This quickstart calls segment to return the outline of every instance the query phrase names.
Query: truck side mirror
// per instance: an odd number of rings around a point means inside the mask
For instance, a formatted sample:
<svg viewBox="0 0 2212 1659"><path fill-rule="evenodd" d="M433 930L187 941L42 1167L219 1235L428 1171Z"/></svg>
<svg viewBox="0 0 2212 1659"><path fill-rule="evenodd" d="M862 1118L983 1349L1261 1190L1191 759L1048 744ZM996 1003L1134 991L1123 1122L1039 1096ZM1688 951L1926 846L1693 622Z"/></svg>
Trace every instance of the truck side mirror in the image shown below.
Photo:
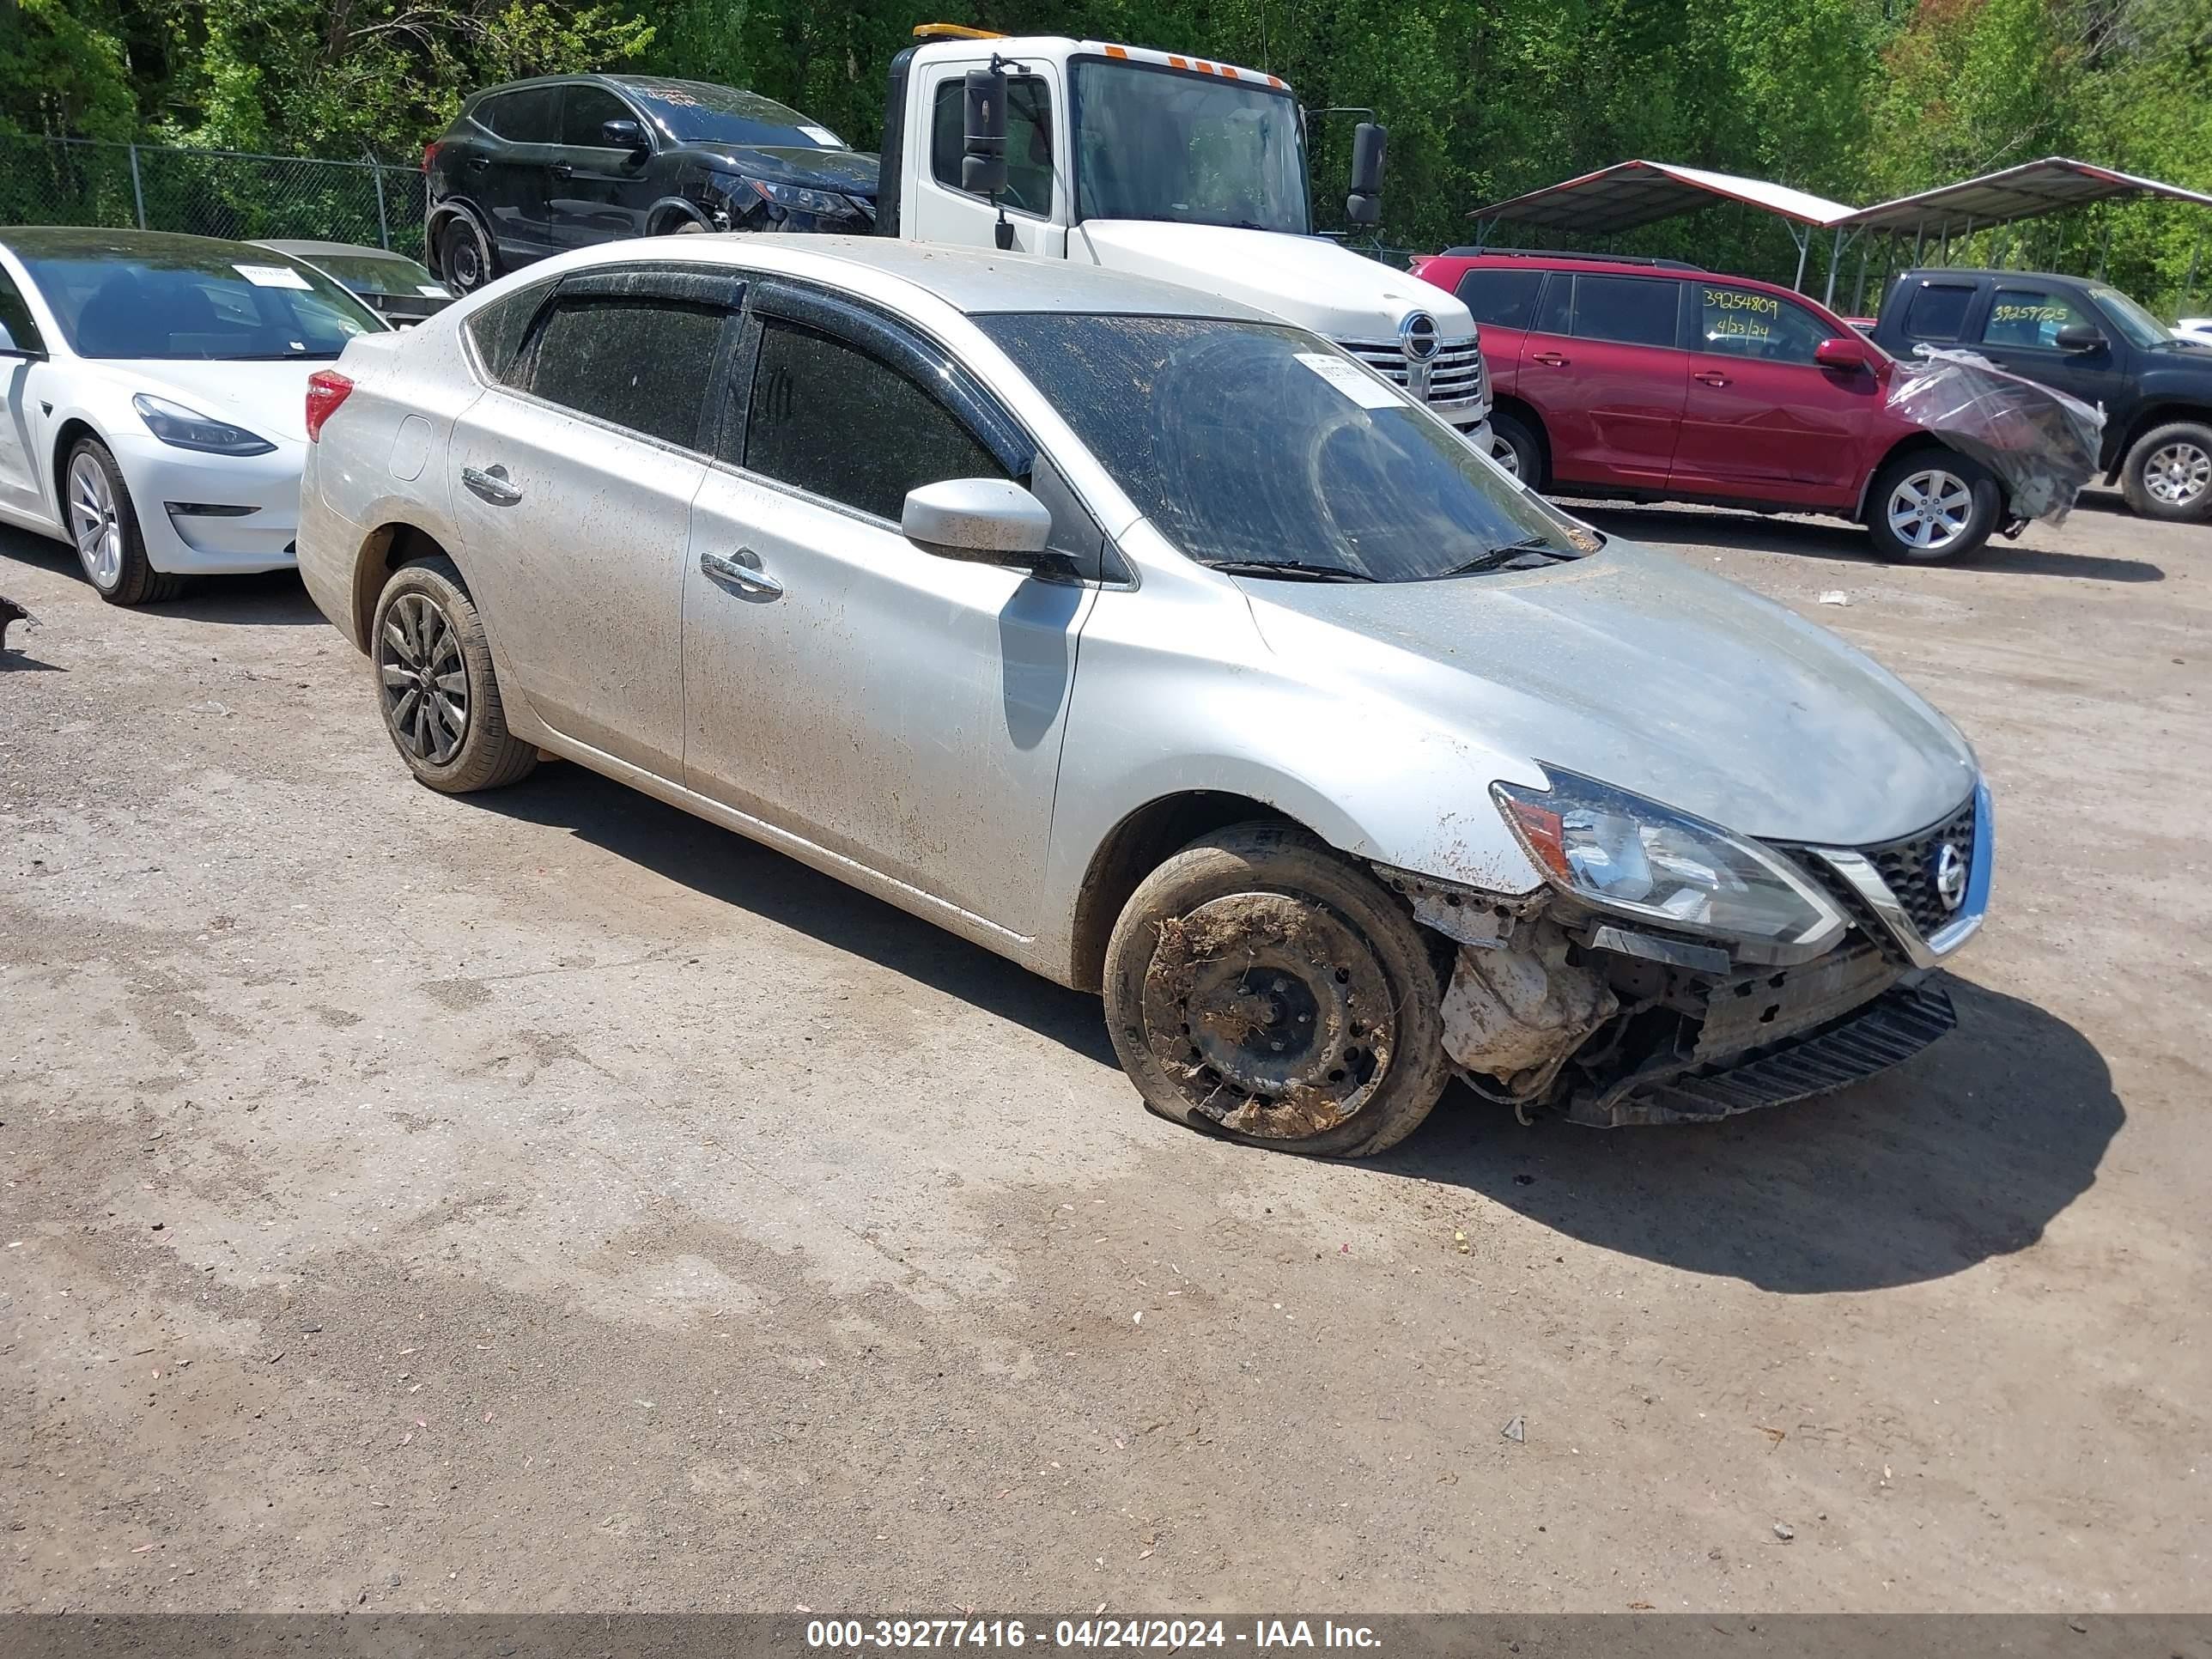
<svg viewBox="0 0 2212 1659"><path fill-rule="evenodd" d="M2095 350L2106 343L2104 337L2097 328L2087 323L2075 323L2063 325L2055 336L2055 344L2063 351L2078 353Z"/></svg>
<svg viewBox="0 0 2212 1659"><path fill-rule="evenodd" d="M1006 89L1007 78L1000 67L969 70L963 77L964 127L961 177L964 191L996 198L1007 185Z"/></svg>
<svg viewBox="0 0 2212 1659"><path fill-rule="evenodd" d="M634 119L623 118L606 120L602 123L599 131L601 144L606 148L625 150L634 155L647 152L650 148L641 124Z"/></svg>
<svg viewBox="0 0 2212 1659"><path fill-rule="evenodd" d="M1354 131L1351 185L1346 210L1347 222L1354 226L1370 227L1378 223L1381 216L1380 195L1387 130L1376 123L1362 122Z"/></svg>

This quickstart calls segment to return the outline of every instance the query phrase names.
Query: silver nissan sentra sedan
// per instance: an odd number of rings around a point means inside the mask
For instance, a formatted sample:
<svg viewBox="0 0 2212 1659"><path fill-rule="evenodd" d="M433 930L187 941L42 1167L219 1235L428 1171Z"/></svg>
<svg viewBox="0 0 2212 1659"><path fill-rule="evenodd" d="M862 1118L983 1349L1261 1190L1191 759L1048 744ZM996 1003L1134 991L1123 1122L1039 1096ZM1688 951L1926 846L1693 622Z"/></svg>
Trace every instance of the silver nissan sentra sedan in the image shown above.
<svg viewBox="0 0 2212 1659"><path fill-rule="evenodd" d="M1255 1143L1339 1157L1377 1152L1417 1127L1455 1073L1496 1106L1601 1126L1706 1119L1833 1090L1910 1057L1954 1023L1935 968L1979 927L1990 892L1993 820L1973 753L1951 724L1869 659L1783 607L1575 521L1510 480L1426 410L1316 336L1206 294L1065 262L854 239L742 236L611 245L546 261L403 333L362 336L311 388L299 563L315 602L372 660L369 685L399 757L429 787L457 793L513 782L550 751L763 842L1066 985L1103 990L1113 1043L1146 1103L1177 1121Z"/></svg>

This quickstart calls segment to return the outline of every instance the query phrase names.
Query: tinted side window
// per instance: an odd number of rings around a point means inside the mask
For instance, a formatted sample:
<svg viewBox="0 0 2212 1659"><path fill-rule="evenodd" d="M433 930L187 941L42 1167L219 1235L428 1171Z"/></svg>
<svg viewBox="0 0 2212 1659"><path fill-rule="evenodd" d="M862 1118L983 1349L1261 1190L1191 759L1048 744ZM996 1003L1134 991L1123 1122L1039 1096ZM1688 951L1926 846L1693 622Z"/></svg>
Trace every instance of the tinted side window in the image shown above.
<svg viewBox="0 0 2212 1659"><path fill-rule="evenodd" d="M1533 325L1534 331L1562 335L1569 334L1574 279L1571 274L1564 272L1547 273L1544 289Z"/></svg>
<svg viewBox="0 0 2212 1659"><path fill-rule="evenodd" d="M1776 362L1812 364L1818 344L1837 334L1812 313L1763 291L1714 283L1698 284L1698 349Z"/></svg>
<svg viewBox="0 0 2212 1659"><path fill-rule="evenodd" d="M1601 275L1581 274L1576 278L1573 332L1577 337L1662 347L1675 345L1679 284L1672 280Z"/></svg>
<svg viewBox="0 0 2212 1659"><path fill-rule="evenodd" d="M33 319L26 301L15 282L5 271L0 271L0 331L4 331L5 337L0 343L27 350L42 350L46 348L40 333Z"/></svg>
<svg viewBox="0 0 2212 1659"><path fill-rule="evenodd" d="M688 447L697 447L702 411L720 337L728 313L713 307L660 300L593 295L559 300L538 331L530 357L528 389L537 396L642 434Z"/></svg>
<svg viewBox="0 0 2212 1659"><path fill-rule="evenodd" d="M1984 343L2056 349L2058 330L2073 324L2096 321L2069 295L2060 292L2007 288L1997 289L1980 338Z"/></svg>
<svg viewBox="0 0 2212 1659"><path fill-rule="evenodd" d="M533 143L555 142L561 88L556 85L526 88L493 97L479 106L475 118L500 137L512 142Z"/></svg>
<svg viewBox="0 0 2212 1659"><path fill-rule="evenodd" d="M1007 84L1007 183L1004 204L1037 215L1049 215L1052 206L1052 129L1049 91L1042 76L1010 76ZM933 112L932 173L938 184L960 191L964 120L963 88L957 78L939 84Z"/></svg>
<svg viewBox="0 0 2212 1659"><path fill-rule="evenodd" d="M1509 269L1474 269L1464 274L1455 292L1468 307L1478 324L1527 329L1534 314L1545 273L1540 270Z"/></svg>
<svg viewBox="0 0 2212 1659"><path fill-rule="evenodd" d="M1006 476L989 452L935 398L881 360L844 341L777 319L764 319L748 420L744 464L749 470L896 523L909 489L951 478Z"/></svg>
<svg viewBox="0 0 2212 1659"><path fill-rule="evenodd" d="M605 142L600 133L601 125L607 121L635 118L618 98L603 88L587 85L571 85L564 89L561 124L561 143L568 146L605 148Z"/></svg>
<svg viewBox="0 0 2212 1659"><path fill-rule="evenodd" d="M550 284L542 283L481 307L470 315L464 325L485 368L496 380L516 385L520 369L518 359L533 316L550 292Z"/></svg>
<svg viewBox="0 0 2212 1659"><path fill-rule="evenodd" d="M1942 341L1960 339L1973 289L1968 286L1927 283L1912 295L1905 319L1905 336L1913 339Z"/></svg>

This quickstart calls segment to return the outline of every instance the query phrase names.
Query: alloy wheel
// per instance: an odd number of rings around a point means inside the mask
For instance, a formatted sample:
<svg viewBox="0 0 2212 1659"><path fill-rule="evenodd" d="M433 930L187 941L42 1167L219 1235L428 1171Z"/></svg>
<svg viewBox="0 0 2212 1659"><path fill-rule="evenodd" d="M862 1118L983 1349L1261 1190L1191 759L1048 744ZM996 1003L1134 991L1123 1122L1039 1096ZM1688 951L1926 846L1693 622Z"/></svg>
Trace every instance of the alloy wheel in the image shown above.
<svg viewBox="0 0 2212 1659"><path fill-rule="evenodd" d="M1932 551L1946 548L1965 533L1973 514L1973 493L1967 482L1955 474L1940 468L1925 468L1905 476L1893 489L1886 507L1888 526L1902 544L1917 550Z"/></svg>
<svg viewBox="0 0 2212 1659"><path fill-rule="evenodd" d="M430 599L418 592L403 592L391 603L377 644L377 664L382 705L388 725L401 744L417 757L437 766L449 763L459 750L467 733L470 708L469 684L458 635L450 618Z"/></svg>
<svg viewBox="0 0 2212 1659"><path fill-rule="evenodd" d="M2143 470L2143 482L2148 493L2163 506L2185 507L2196 501L2212 488L2212 454L2189 440L2179 440L2160 447L2148 459Z"/></svg>
<svg viewBox="0 0 2212 1659"><path fill-rule="evenodd" d="M113 590L120 580L124 553L124 536L114 497L105 471L91 453L79 453L71 464L69 479L69 514L72 537L88 578L103 592Z"/></svg>
<svg viewBox="0 0 2212 1659"><path fill-rule="evenodd" d="M1520 476L1518 453L1511 444L1500 438L1492 437L1490 452L1490 459L1510 477L1518 479Z"/></svg>

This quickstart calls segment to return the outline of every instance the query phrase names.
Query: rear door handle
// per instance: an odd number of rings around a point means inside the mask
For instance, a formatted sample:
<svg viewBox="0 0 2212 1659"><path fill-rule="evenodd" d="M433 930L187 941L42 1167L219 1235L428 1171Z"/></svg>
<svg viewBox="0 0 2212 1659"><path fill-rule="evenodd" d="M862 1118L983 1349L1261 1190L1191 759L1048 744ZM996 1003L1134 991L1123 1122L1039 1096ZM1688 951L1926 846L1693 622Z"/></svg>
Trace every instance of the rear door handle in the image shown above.
<svg viewBox="0 0 2212 1659"><path fill-rule="evenodd" d="M1547 351L1534 355L1531 361L1538 364L1551 367L1561 367L1567 366L1569 360L1558 353Z"/></svg>
<svg viewBox="0 0 2212 1659"><path fill-rule="evenodd" d="M1699 371L1693 374L1692 378L1710 386L1722 387L1730 384L1730 378L1717 371Z"/></svg>
<svg viewBox="0 0 2212 1659"><path fill-rule="evenodd" d="M512 506L520 502L524 492L511 482L503 465L495 465L485 470L465 466L460 475L464 486L489 503L499 506Z"/></svg>
<svg viewBox="0 0 2212 1659"><path fill-rule="evenodd" d="M490 164L489 158L480 155L474 155L467 158L466 166L473 171L481 171L488 169Z"/></svg>
<svg viewBox="0 0 2212 1659"><path fill-rule="evenodd" d="M733 557L711 552L702 553L699 563L702 573L719 585L735 589L741 593L769 599L781 597L785 590L781 583L761 569L758 556L750 550L740 548Z"/></svg>
<svg viewBox="0 0 2212 1659"><path fill-rule="evenodd" d="M550 165L550 170L553 176L565 179L572 177L574 170L572 165L565 161L556 161Z"/></svg>

